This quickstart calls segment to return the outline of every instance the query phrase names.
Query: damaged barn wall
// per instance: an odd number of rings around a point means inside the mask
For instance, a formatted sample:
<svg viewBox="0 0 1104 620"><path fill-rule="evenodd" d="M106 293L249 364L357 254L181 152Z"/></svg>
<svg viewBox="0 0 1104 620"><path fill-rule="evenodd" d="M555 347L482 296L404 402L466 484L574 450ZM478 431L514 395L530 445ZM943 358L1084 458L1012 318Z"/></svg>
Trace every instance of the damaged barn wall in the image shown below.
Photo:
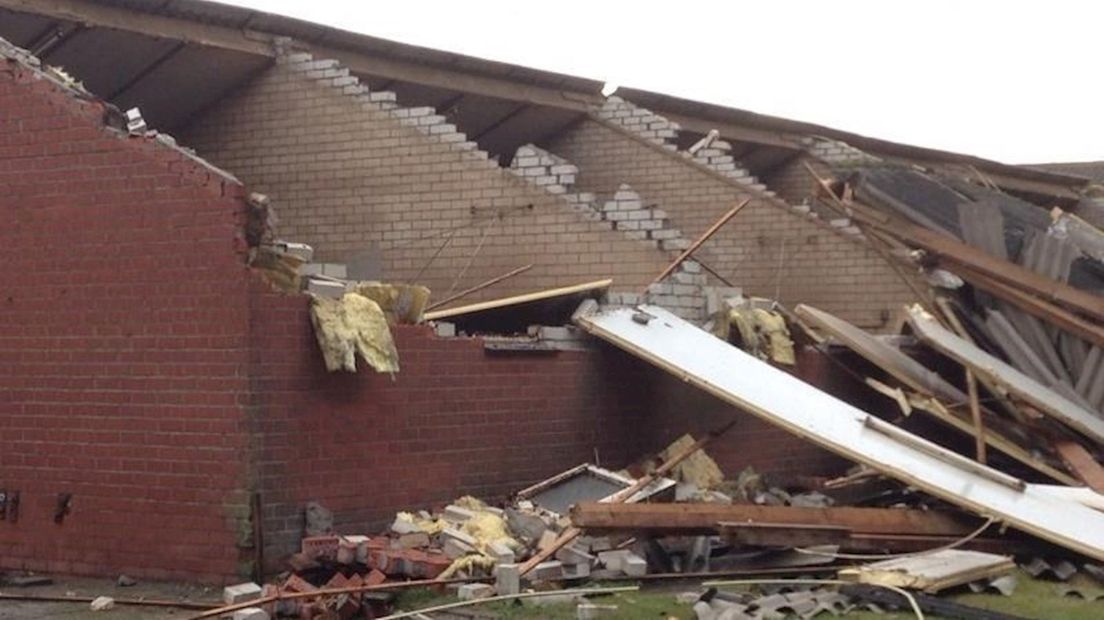
<svg viewBox="0 0 1104 620"><path fill-rule="evenodd" d="M249 535L248 446L242 403L247 399L246 365L247 275L236 239L245 205L239 183L157 139L104 128L106 107L62 79L0 56L0 208L6 219L0 242L0 369L0 487L7 499L0 527L1 569L143 577L217 579L236 573L249 551L238 546Z"/></svg>
<svg viewBox="0 0 1104 620"><path fill-rule="evenodd" d="M855 324L874 330L887 328L890 317L912 298L910 291L876 253L841 235L792 212L782 200L751 189L744 190L717 177L705 165L673 151L664 153L600 121L587 118L548 144L546 148L578 165L577 187L596 193L609 193L625 182L666 211L672 222L689 238L696 238L738 201L751 196L753 201L699 250L700 258L750 295L777 298L785 304L808 303L827 308Z"/></svg>
<svg viewBox="0 0 1104 620"><path fill-rule="evenodd" d="M313 245L317 261L378 264L377 276L390 281L414 281L429 286L438 298L529 263L536 265L531 270L470 298L496 297L603 277L614 277L616 288L639 289L666 265L667 255L613 231L609 222L587 220L564 199L501 168L432 109L398 107L391 92L368 92L365 86L332 61L315 61L298 54L284 57L265 74L200 117L184 132L188 143L215 162L233 170L253 187L270 195L277 206L280 236Z"/></svg>

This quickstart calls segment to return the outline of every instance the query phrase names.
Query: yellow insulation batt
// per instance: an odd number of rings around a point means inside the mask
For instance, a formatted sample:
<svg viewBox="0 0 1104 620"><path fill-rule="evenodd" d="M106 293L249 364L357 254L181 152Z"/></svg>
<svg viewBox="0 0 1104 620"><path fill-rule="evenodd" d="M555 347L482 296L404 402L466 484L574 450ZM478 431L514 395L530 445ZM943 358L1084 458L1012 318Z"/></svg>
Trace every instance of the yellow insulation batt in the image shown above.
<svg viewBox="0 0 1104 620"><path fill-rule="evenodd" d="M399 372L398 353L391 335L385 315L376 302L356 293L347 293L338 299L313 296L311 307L311 316L316 336L328 370L332 372L339 370L356 372L356 358L357 354L379 373L395 373Z"/></svg>

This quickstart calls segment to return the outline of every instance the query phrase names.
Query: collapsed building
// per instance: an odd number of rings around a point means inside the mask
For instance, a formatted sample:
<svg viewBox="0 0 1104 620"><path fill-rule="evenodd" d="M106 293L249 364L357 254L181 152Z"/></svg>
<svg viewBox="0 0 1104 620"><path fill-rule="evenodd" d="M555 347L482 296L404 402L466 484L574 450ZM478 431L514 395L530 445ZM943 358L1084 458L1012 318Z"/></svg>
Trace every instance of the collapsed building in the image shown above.
<svg viewBox="0 0 1104 620"><path fill-rule="evenodd" d="M603 300L622 307L647 302L700 325L716 314L719 299L739 294L772 299L783 307L814 306L868 332L893 335L909 318L902 307L926 300L930 274L895 263L873 218L827 201L824 179L850 179L842 198L850 195L1096 295L1101 277L1087 241L1048 266L1050 210L1056 207L1094 226L1103 223L1100 188L1087 177L930 150L632 89L604 98L597 82L394 43L276 16L194 0L142 5L112 0L37 3L0 0L0 187L8 220L2 293L0 430L1 567L65 572L222 580L298 549L305 503L317 500L336 512L339 526L380 523L408 505L448 501L460 493L499 497L585 460L622 465L686 432L710 429L731 415L732 406L611 347L590 343L566 347L509 346L491 336L464 337L427 325L391 325L402 369L394 375L328 373L312 332L309 297L278 290L255 261L258 251L283 241L310 246L312 276L425 285L438 301L524 266L522 273L464 297L465 304L608 278ZM1100 413L1100 350L1060 336L1052 346L1036 316L998 299L975 327L1031 377ZM845 470L847 460L752 415L740 415L738 425L710 451L727 471L750 465L779 476L827 476ZM870 394L840 358L798 345L792 373L826 391L869 402L867 410L893 409ZM714 234L660 283L654 277L707 232ZM732 222L714 232L713 223L740 204Z"/></svg>

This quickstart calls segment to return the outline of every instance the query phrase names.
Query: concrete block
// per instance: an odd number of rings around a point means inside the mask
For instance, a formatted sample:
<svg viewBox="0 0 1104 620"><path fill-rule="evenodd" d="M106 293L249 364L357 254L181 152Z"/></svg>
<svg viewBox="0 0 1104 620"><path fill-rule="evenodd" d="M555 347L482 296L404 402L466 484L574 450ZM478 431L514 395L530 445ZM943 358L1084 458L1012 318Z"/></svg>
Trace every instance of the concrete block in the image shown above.
<svg viewBox="0 0 1104 620"><path fill-rule="evenodd" d="M232 615L232 620L269 620L270 618L269 614L264 609L257 607L250 607L235 611Z"/></svg>
<svg viewBox="0 0 1104 620"><path fill-rule="evenodd" d="M518 594L520 591L520 565L516 564L499 564L494 568L495 583L494 587L495 591L498 595L505 595Z"/></svg>
<svg viewBox="0 0 1104 620"><path fill-rule="evenodd" d="M408 549L413 548L421 548L430 546L430 536L425 532L413 532L400 535L395 541L399 547Z"/></svg>
<svg viewBox="0 0 1104 620"><path fill-rule="evenodd" d="M633 554L627 550L612 550L598 553L598 561L606 568L613 571L622 571L622 567L625 559Z"/></svg>
<svg viewBox="0 0 1104 620"><path fill-rule="evenodd" d="M627 575L631 577L637 577L647 575L647 564L646 560L634 554L630 553L627 557L623 558L621 564L621 570Z"/></svg>
<svg viewBox="0 0 1104 620"><path fill-rule="evenodd" d="M308 278L306 289L308 293L322 297L338 299L342 297L346 291L346 286L344 283L331 280L325 280L311 277L313 278Z"/></svg>
<svg viewBox="0 0 1104 620"><path fill-rule="evenodd" d="M451 523L462 523L467 521L474 517L475 513L471 511L455 505L447 505L441 516L445 520Z"/></svg>
<svg viewBox="0 0 1104 620"><path fill-rule="evenodd" d="M487 551L495 560L499 564L513 564L516 559L514 551L507 545L501 542L497 541L492 543L488 546Z"/></svg>
<svg viewBox="0 0 1104 620"><path fill-rule="evenodd" d="M591 565L588 563L580 563L576 564L564 564L563 569L563 578L568 580L589 578L591 573L590 569Z"/></svg>
<svg viewBox="0 0 1104 620"><path fill-rule="evenodd" d="M536 565L531 572L531 578L535 581L555 580L562 579L564 575L564 570L563 563L559 561L547 561Z"/></svg>
<svg viewBox="0 0 1104 620"><path fill-rule="evenodd" d="M459 600L475 600L489 597L494 595L496 591L495 587L489 584L481 583L462 584L458 589L457 593Z"/></svg>
<svg viewBox="0 0 1104 620"><path fill-rule="evenodd" d="M569 544L557 551L554 557L566 565L577 564L584 564L591 565L596 561L596 557L590 554L585 550L574 544Z"/></svg>
<svg viewBox="0 0 1104 620"><path fill-rule="evenodd" d="M456 337L456 326L454 323L446 322L436 322L434 325L435 334L439 337Z"/></svg>
<svg viewBox="0 0 1104 620"><path fill-rule="evenodd" d="M93 611L109 611L115 607L115 601L112 597L104 596L100 596L91 601L90 608Z"/></svg>
<svg viewBox="0 0 1104 620"><path fill-rule="evenodd" d="M247 582L225 587L223 591L223 600L225 604L231 605L260 598L262 593L262 588L258 584L251 582Z"/></svg>

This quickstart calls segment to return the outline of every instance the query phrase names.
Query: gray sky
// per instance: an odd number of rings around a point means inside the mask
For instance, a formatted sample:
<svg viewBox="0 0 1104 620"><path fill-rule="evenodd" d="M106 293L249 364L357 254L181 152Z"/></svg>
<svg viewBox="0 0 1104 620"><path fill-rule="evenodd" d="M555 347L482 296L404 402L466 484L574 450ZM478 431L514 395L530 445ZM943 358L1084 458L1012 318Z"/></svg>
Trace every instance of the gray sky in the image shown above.
<svg viewBox="0 0 1104 620"><path fill-rule="evenodd" d="M458 0L363 1L343 0L222 0L389 39L616 83L823 125L885 139L977 155L1011 163L1104 160L1104 3L1087 0L958 0L800 0L637 2L603 0L546 2Z"/></svg>

